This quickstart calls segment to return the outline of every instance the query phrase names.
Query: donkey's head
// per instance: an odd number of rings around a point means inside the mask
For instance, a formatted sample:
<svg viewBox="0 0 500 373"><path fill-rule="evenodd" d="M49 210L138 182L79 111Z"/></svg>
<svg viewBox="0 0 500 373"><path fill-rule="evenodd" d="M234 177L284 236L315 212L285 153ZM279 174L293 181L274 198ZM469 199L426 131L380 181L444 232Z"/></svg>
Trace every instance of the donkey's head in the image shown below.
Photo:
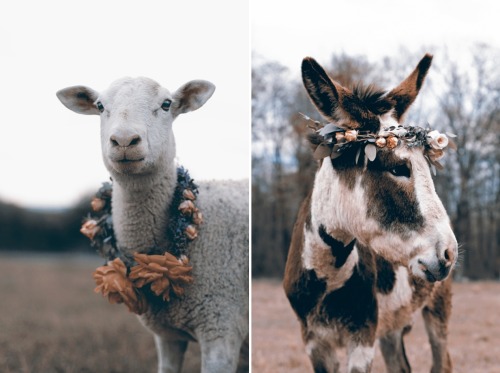
<svg viewBox="0 0 500 373"><path fill-rule="evenodd" d="M214 91L215 87L212 83L200 80L188 82L172 94L153 80L145 78L124 78L114 82L106 91L99 93L90 88L82 86L76 86L63 89L57 92L57 96L66 107L80 114L91 114L100 115L101 121L101 140L103 159L107 168L114 178L119 178L134 175L146 175L157 172L161 172L165 166L173 162L175 155L175 142L172 130L172 124L177 115L198 109L210 98Z"/></svg>
<svg viewBox="0 0 500 373"><path fill-rule="evenodd" d="M448 141L445 136L420 127L407 127L401 125L404 115L417 96L431 63L432 56L426 55L411 74L397 87L388 92L359 87L351 90L332 80L318 63L312 58L305 58L302 65L303 82L310 98L321 114L331 122L321 130L314 133L310 139L321 159L314 186L312 205L312 218L327 226L331 232L346 239L355 238L375 251L395 260L408 262L414 274L430 281L442 280L447 277L457 258L457 243L445 210L435 191L429 165L436 163Z"/></svg>

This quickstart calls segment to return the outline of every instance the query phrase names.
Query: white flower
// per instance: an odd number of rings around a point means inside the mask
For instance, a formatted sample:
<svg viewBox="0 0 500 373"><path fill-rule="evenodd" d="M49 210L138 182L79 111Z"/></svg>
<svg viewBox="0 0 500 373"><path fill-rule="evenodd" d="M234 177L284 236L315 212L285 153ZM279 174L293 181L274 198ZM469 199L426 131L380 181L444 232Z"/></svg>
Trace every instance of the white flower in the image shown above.
<svg viewBox="0 0 500 373"><path fill-rule="evenodd" d="M356 141L358 133L358 131L354 130L349 130L345 132L345 140L348 142Z"/></svg>
<svg viewBox="0 0 500 373"><path fill-rule="evenodd" d="M449 141L447 136L444 134L439 133L437 130L433 130L427 134L427 142L429 146L434 149L443 149L447 146Z"/></svg>

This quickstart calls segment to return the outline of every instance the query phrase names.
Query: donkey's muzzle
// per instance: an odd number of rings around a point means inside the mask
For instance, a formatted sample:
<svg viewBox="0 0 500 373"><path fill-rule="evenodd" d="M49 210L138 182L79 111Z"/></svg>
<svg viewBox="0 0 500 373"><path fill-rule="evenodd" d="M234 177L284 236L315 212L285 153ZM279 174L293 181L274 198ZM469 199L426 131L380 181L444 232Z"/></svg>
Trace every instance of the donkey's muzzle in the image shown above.
<svg viewBox="0 0 500 373"><path fill-rule="evenodd" d="M427 281L432 282L441 281L445 279L449 274L451 270L452 266L451 262L446 260L440 260L435 262L427 263L420 259L418 261L420 268L426 276Z"/></svg>

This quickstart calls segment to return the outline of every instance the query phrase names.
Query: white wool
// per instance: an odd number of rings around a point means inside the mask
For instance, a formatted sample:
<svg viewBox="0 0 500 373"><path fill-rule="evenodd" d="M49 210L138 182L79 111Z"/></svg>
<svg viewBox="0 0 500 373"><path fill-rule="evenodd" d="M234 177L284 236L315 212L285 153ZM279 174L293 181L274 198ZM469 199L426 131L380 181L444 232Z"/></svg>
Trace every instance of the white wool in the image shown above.
<svg viewBox="0 0 500 373"><path fill-rule="evenodd" d="M169 209L177 179L175 159L176 147L171 124L179 114L198 109L209 99L216 87L205 81L191 81L172 94L148 78L124 78L113 83L109 89L99 94L87 87L70 87L57 93L65 106L79 113L100 115L103 160L114 180L112 206L114 229L119 247L125 251L135 252L170 246L166 235L169 219ZM197 205L203 214L204 222L199 228L199 237L188 247L194 283L185 287L185 294L182 299L174 297L167 303L150 304L149 311L140 317L142 323L154 333L159 359L159 372L179 370L186 343L195 339L201 344L202 362L207 372L228 372L236 370L240 347L248 334L249 226L249 181L200 181ZM172 102L167 112L161 108L166 99ZM105 109L101 114L98 109L97 102ZM85 102L82 97L91 98Z"/></svg>

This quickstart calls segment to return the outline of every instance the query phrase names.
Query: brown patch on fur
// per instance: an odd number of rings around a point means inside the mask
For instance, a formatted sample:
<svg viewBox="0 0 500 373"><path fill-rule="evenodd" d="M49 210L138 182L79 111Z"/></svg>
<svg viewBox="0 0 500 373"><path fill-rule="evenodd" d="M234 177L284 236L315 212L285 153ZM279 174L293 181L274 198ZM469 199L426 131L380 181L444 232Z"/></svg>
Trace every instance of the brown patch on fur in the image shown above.
<svg viewBox="0 0 500 373"><path fill-rule="evenodd" d="M421 60L413 72L402 82L387 94L387 97L395 101L395 117L400 123L404 114L416 98L423 84L423 82L430 67L432 60L432 55L426 54Z"/></svg>
<svg viewBox="0 0 500 373"><path fill-rule="evenodd" d="M402 164L402 161L396 157L394 153L390 151L379 151L376 159L368 164L367 170L363 175L362 183L366 189L367 203L367 215L378 222L385 228L398 233L404 233L409 229L417 231L423 228L425 223L416 197L411 179L409 183L400 183L390 176L387 171L396 166Z"/></svg>
<svg viewBox="0 0 500 373"><path fill-rule="evenodd" d="M305 290L297 287L298 282L305 271L302 264L302 255L304 244L304 227L309 221L308 225L310 226L311 212L311 200L312 190L302 204L299 210L293 230L292 237L285 269L283 284L285 292L288 298L295 296L296 293Z"/></svg>

